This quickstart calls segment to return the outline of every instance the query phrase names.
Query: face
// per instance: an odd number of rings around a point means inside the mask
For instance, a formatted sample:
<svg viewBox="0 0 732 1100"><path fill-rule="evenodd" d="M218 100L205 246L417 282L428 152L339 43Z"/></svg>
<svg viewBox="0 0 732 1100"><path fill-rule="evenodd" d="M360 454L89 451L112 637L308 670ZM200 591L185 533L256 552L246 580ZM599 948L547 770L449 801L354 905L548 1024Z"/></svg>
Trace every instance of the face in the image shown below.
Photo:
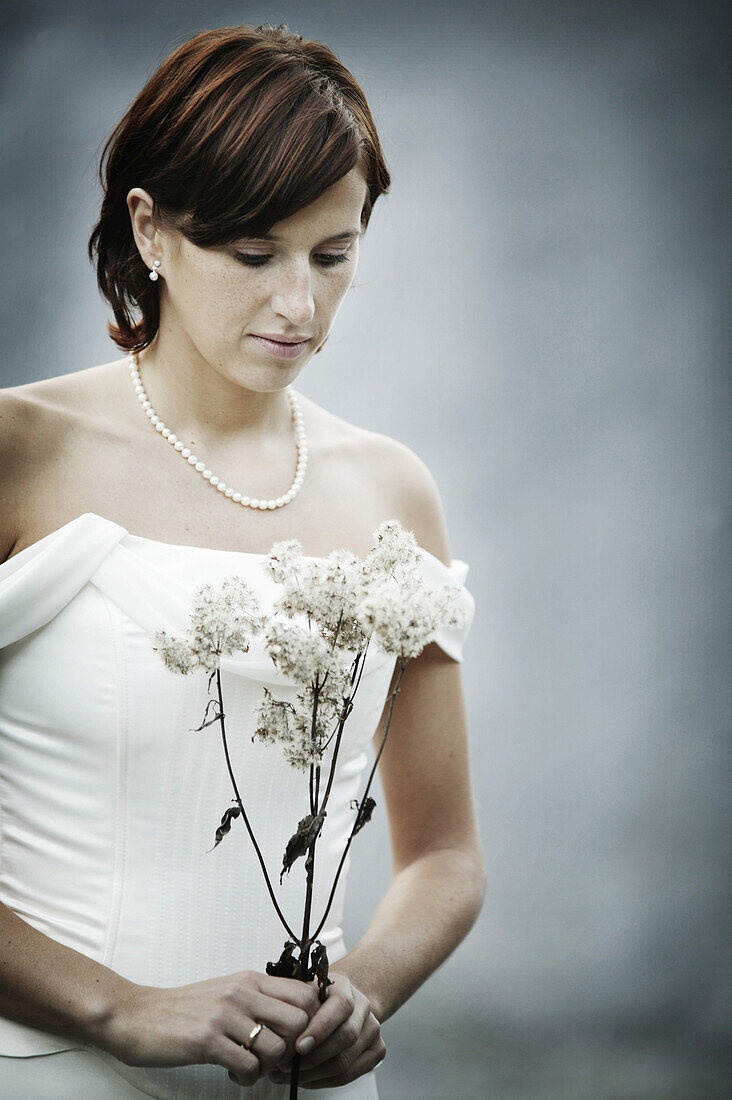
<svg viewBox="0 0 732 1100"><path fill-rule="evenodd" d="M243 238L229 245L203 249L192 244L181 234L170 236L152 230L144 202L135 204L132 197L148 195L137 188L127 196L140 252L150 268L154 258L160 258L161 325L155 342L168 362L183 361L196 370L207 367L246 389L263 392L280 389L291 383L327 337L342 302L355 276L359 249L360 214L366 197L366 182L356 168L307 207L274 225L268 239ZM298 342L286 358L281 345L268 342L266 336Z"/></svg>

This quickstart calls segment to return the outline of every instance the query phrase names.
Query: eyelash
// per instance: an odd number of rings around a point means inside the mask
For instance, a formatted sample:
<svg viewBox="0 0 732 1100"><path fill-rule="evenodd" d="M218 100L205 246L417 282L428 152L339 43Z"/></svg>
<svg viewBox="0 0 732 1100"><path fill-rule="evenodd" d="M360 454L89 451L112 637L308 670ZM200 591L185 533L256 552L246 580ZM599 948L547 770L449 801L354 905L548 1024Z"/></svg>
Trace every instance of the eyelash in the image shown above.
<svg viewBox="0 0 732 1100"><path fill-rule="evenodd" d="M264 266L271 257L269 256L257 256L256 261L253 256L237 252L235 254L237 260L246 266L256 268ZM350 258L345 252L344 254L330 255L322 254L318 262L324 267L334 267L342 263L349 262Z"/></svg>

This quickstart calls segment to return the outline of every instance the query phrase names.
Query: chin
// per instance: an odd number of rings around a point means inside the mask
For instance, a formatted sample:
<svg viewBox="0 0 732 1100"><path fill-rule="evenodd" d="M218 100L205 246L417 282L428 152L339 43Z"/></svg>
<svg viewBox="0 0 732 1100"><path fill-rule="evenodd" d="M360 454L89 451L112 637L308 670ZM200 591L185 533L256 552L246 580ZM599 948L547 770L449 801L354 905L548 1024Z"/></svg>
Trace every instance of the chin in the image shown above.
<svg viewBox="0 0 732 1100"><path fill-rule="evenodd" d="M293 382L300 372L300 367L298 364L298 370L276 367L265 370L254 370L234 376L230 379L240 387L249 391L262 393L273 392L284 389Z"/></svg>

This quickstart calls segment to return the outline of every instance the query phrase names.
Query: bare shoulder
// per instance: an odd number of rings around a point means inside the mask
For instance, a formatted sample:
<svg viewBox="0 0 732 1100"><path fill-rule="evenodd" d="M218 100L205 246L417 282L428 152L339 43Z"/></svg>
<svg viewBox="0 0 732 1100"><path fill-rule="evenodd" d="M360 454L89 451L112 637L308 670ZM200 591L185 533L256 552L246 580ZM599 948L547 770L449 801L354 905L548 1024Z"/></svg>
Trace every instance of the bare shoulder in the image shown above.
<svg viewBox="0 0 732 1100"><path fill-rule="evenodd" d="M3 518L0 527L0 560L5 560L16 543L24 524L24 502L45 471L62 456L66 440L80 422L93 419L98 413L100 384L104 378L111 377L112 363L75 372L0 389L0 514Z"/></svg>
<svg viewBox="0 0 732 1100"><path fill-rule="evenodd" d="M49 416L60 415L64 410L82 412L89 402L95 405L110 393L112 387L117 387L120 376L120 360L67 372L69 373L48 377L0 390L0 398L16 403L20 407L21 402L30 410L35 409L39 415L45 412Z"/></svg>
<svg viewBox="0 0 732 1100"><path fill-rule="evenodd" d="M12 461L18 474L25 469L31 474L38 471L26 464L42 463L45 456L52 452L69 428L80 421L93 418L100 409L102 392L117 375L116 364L106 364L39 380L28 383L0 389L0 445L4 461Z"/></svg>
<svg viewBox="0 0 732 1100"><path fill-rule="evenodd" d="M105 391L108 395L120 376L118 362L111 362L6 388L0 389L0 406L3 416L3 430L8 430L23 417L35 423L42 421L52 429L56 420L60 426L70 417L76 417L95 412L104 398Z"/></svg>
<svg viewBox="0 0 732 1100"><path fill-rule="evenodd" d="M311 418L318 421L321 440L328 441L340 460L338 464L353 486L360 486L360 500L374 500L374 511L369 517L373 528L385 519L396 518L406 528L413 532L419 545L448 565L451 560L448 532L440 492L435 478L422 458L406 445L390 436L350 424L308 401Z"/></svg>
<svg viewBox="0 0 732 1100"><path fill-rule="evenodd" d="M435 478L425 462L411 449L401 442L385 435L377 435L372 441L374 467L383 483L389 486L393 514L405 528L411 530L420 546L448 565L452 562L447 527L440 491Z"/></svg>
<svg viewBox="0 0 732 1100"><path fill-rule="evenodd" d="M26 488L33 480L33 462L49 444L48 434L44 429L43 408L35 393L28 394L26 385L0 389L0 514L2 518L0 525L0 561L4 561L11 552L22 530L21 506Z"/></svg>

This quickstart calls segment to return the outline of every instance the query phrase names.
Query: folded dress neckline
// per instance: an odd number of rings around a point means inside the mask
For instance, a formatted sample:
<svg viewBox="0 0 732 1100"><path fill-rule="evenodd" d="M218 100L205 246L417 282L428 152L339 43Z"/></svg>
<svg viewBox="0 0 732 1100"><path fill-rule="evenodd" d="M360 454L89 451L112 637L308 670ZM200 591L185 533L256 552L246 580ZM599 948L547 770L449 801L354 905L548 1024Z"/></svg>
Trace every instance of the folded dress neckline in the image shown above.
<svg viewBox="0 0 732 1100"><path fill-rule="evenodd" d="M48 540L89 517L117 529L129 538L139 542L173 549L188 550L246 557L262 560L268 557L269 551L228 550L223 548L174 543L142 536L130 531L122 525L93 511L89 511L79 515L30 544L0 564L0 570L4 564L20 559L25 554L41 546ZM446 568L451 568L439 558L417 543L420 553L433 559ZM315 555L301 554L303 560L318 561L326 561L329 555ZM453 563L459 559L452 559Z"/></svg>

